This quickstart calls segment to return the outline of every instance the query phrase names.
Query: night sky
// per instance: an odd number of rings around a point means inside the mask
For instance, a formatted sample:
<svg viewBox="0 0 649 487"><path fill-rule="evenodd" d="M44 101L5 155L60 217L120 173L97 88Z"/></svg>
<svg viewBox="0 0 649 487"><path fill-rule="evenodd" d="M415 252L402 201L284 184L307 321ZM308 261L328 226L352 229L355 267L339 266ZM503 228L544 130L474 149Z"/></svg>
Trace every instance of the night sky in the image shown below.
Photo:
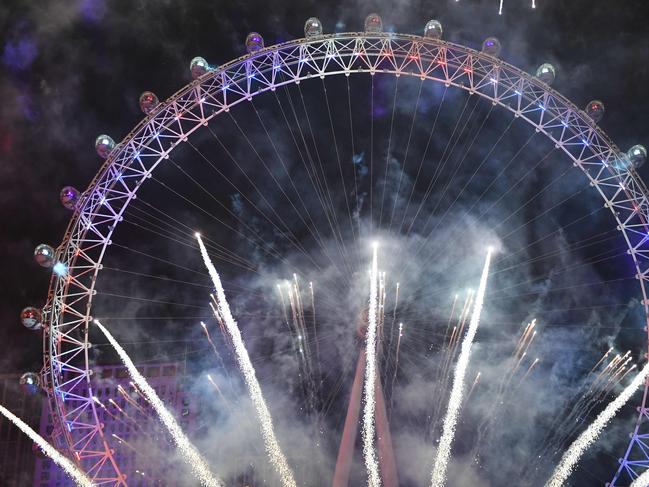
<svg viewBox="0 0 649 487"><path fill-rule="evenodd" d="M430 412L432 364L440 352L453 291L477 285L484 244L496 242L500 252L468 382L480 369L486 378L484 392L476 391L459 430L450 485L542 485L557 458L537 465L527 460L538 452L556 416L566 415L590 368L609 347L633 351L633 364L642 365L646 336L633 269L612 219L583 177L549 142L504 111L459 91L408 79L357 77L326 80L326 103L320 79L262 96L218 119L177 150L144 187L114 239L100 275L94 314L112 326L137 361L190 359L189 369L198 376L215 367L196 320L211 320L206 301L211 287L189 231L198 228L214 243L243 256L246 262L215 258L241 326L291 462L306 461L298 454L309 441L308 391L301 384L274 287L295 272L315 283L320 352L323 366L337 373L320 375L321 393L316 406L327 430L314 472L303 474L307 486L329 482L355 360L355 324L364 298L367 254L354 245L347 258L326 230L327 219L309 186L294 128L309 122L319 160L330 161L322 177L332 187L333 207L339 209L345 238L354 238L354 217L368 241L368 200L381 210L379 237L385 253L384 270L388 271L386 311L393 306L394 275L402 276L402 307L396 319L407 325L400 366L390 393L397 405L392 425L402 485L421 485L430 470L433 433L417 431ZM381 13L386 31L421 34L426 21L436 17L444 26L444 39L478 49L486 36L496 35L503 43L502 59L532 74L542 62L552 62L558 73L553 87L579 106L600 98L607 108L601 127L624 150L635 144L648 144L649 10L644 2L539 1L534 11L527 0L506 0L503 16L498 16L498 0L346 2L204 2L77 0L32 2L4 0L0 8L0 244L5 261L0 304L0 364L7 373L41 369L41 336L22 327L17 317L24 306L45 304L50 274L36 264L31 253L39 243L59 244L71 214L58 202L60 188L68 184L84 190L102 164L94 149L95 136L105 132L119 142L142 118L137 97L148 89L164 100L190 81L189 60L199 55L216 66L245 54L244 39L250 30L262 33L267 46L302 36L305 19L319 16L325 33L360 31L367 12ZM500 413L491 423L481 420L492 413L493 394L523 324L536 317L542 325L537 351L541 360L538 373L505 399L507 420ZM570 485L600 485L611 478L631 430L639 393L582 462ZM423 213L413 218L412 233L386 231L384 212L401 217L403 194L389 199L398 180L421 205ZM235 421L218 415L197 440L212 460L209 440L238 432ZM116 358L95 334L92 361L110 363ZM257 432L249 425L232 444L232 451L247 451ZM474 442L488 444L480 469L470 466ZM427 169L413 182L419 161L439 161L440 173ZM313 226L323 231L323 246L300 217L315 214ZM429 150L426 144L433 118L438 125ZM230 375L238 377L232 357L224 352ZM244 389L235 383L231 393L245 403ZM428 183L434 183L431 202L422 201ZM205 166L204 161L217 161L221 177ZM289 178L277 168L280 159L291 168ZM327 107L334 115L335 152ZM165 226L165 215L187 226ZM384 378L392 380L393 363L385 365ZM336 163L347 164L342 181ZM267 161L271 170L264 174L258 163ZM643 178L649 174L648 164L638 171ZM355 482L365 482L360 467ZM226 232L224 222L241 233ZM492 154L488 150L506 133ZM421 237L433 229L432 241ZM273 187L269 173L281 182Z"/></svg>

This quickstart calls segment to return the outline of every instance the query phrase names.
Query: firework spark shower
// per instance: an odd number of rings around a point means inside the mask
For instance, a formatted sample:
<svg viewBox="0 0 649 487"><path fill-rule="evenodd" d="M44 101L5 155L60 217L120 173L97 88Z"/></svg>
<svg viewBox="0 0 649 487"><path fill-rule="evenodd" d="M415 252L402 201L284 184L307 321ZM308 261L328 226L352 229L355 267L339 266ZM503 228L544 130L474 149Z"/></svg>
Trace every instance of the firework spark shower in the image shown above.
<svg viewBox="0 0 649 487"><path fill-rule="evenodd" d="M61 454L27 424L4 407L0 405L0 414L7 418L32 440L51 460L62 468L75 482L79 487L94 487L94 485L86 475L81 471L67 458Z"/></svg>
<svg viewBox="0 0 649 487"><path fill-rule="evenodd" d="M633 380L597 417L588 427L584 432L583 431L563 455L551 478L546 482L546 487L561 487L568 478L581 457L588 447L594 443L609 422L628 401L636 391L645 381L649 372L649 363L639 372Z"/></svg>
<svg viewBox="0 0 649 487"><path fill-rule="evenodd" d="M374 243L372 247L372 261L370 273L370 291L368 317L368 323L366 335L366 360L364 392L363 428L362 432L363 440L363 451L368 477L368 487L379 487L381 483L375 445L375 412L376 350L378 304L378 244Z"/></svg>
<svg viewBox="0 0 649 487"><path fill-rule="evenodd" d="M173 416L166 408L164 404L155 391L137 369L128 355L111 334L98 320L94 320L95 325L101 330L120 357L122 361L127 368L132 378L158 415L160 419L171 435L175 443L182 454L184 461L191 467L192 471L200 481L202 485L209 487L222 487L223 483L212 474L208 465L194 446L185 435Z"/></svg>
<svg viewBox="0 0 649 487"><path fill-rule="evenodd" d="M239 329L231 313L219 275L208 254L200 235L198 232L195 236L198 241L202 257L216 290L216 301L218 305L218 310L224 321L227 330L232 340L237 359L249 391L250 397L257 413L267 454L273 466L276 470L282 482L285 487L296 487L294 475L275 436L272 419L263 395L253 366L244 343Z"/></svg>
<svg viewBox="0 0 649 487"><path fill-rule="evenodd" d="M446 415L444 419L442 436L439 443L431 478L431 487L439 487L445 485L449 461L451 456L451 449L455 433L456 426L462 405L464 390L464 381L469 362L471 349L479 324L484 301L492 253L492 249L490 247L487 252L479 286L476 294L474 306L468 330L462 343L459 358L454 372L453 385L450 394Z"/></svg>
<svg viewBox="0 0 649 487"><path fill-rule="evenodd" d="M0 94L5 102L0 113L1 219L8 267L0 308L3 323L20 322L0 329L1 401L97 484L118 486L142 483L192 487L202 484L190 469L201 463L222 485L368 487L545 485L570 446L646 366L649 307L649 166L646 161L649 70L649 2L546 2L503 0L424 2L315 2L228 2L226 9L203 2L139 2L134 10L101 0L8 0L0 5ZM645 381L605 428L582 455L579 442L562 464L578 461L563 484L630 486L649 462L643 441L649 434L649 381ZM175 420L201 462L190 462L125 366L120 355L92 321L98 316ZM495 242L477 331L470 330L488 244ZM65 473L37 452L33 477L50 487ZM32 441L21 433L15 451L32 461ZM5 471L12 455L0 455L0 484L8 484ZM0 431L21 432L0 414ZM0 452L13 452L0 435ZM21 471L19 485L34 483Z"/></svg>

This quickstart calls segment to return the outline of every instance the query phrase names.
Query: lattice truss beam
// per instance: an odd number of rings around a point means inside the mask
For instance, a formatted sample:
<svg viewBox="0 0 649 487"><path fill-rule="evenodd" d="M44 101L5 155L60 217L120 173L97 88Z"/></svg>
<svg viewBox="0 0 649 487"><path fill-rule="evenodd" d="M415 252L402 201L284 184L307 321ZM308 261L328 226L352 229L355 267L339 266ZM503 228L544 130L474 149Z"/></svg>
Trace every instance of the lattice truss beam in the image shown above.
<svg viewBox="0 0 649 487"><path fill-rule="evenodd" d="M86 191L57 251L57 259L68 267L67 277L52 277L46 313L47 328L44 339L44 378L48 392L59 443L101 485L127 485L102 431L92 396L91 373L88 364L88 327L97 276L113 231L139 188L171 151L214 117L259 94L286 84L297 84L310 78L359 73L384 73L417 77L466 90L508 110L550 138L583 172L611 211L628 245L628 252L634 260L646 314L648 307L646 286L649 276L648 191L637 175L620 166L619 150L585 113L544 83L517 68L498 59L465 47L438 40L398 34L346 33L288 42L239 58L205 74L176 93L138 124L113 151ZM634 455L637 449L630 446L617 473L649 465L649 450L640 447L639 461ZM87 384L88 396L84 397L75 392L80 383ZM644 425L645 414L641 412L638 425ZM636 432L631 443L637 438L647 438ZM646 412L644 399L640 409Z"/></svg>

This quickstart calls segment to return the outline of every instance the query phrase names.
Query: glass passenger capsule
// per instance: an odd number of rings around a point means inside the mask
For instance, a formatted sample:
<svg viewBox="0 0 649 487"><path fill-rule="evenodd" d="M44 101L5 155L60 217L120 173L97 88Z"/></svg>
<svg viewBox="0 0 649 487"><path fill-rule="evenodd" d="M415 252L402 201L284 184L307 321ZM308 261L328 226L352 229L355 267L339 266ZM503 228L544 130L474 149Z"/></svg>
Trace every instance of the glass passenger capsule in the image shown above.
<svg viewBox="0 0 649 487"><path fill-rule="evenodd" d="M100 157L104 159L108 158L111 152L115 148L115 143L113 139L108 135L102 134L97 137L95 141L95 148L97 153Z"/></svg>
<svg viewBox="0 0 649 487"><path fill-rule="evenodd" d="M159 99L154 93L149 91L145 91L140 95L139 100L139 104L141 109L143 113L148 114L152 112L159 104Z"/></svg>
<svg viewBox="0 0 649 487"><path fill-rule="evenodd" d="M436 20L430 20L426 25L424 29L424 37L436 39L441 39L443 32L442 26L440 22Z"/></svg>
<svg viewBox="0 0 649 487"><path fill-rule="evenodd" d="M536 77L540 80L548 85L550 85L555 81L556 71L553 65L549 63L545 63L540 65L536 72Z"/></svg>
<svg viewBox="0 0 649 487"><path fill-rule="evenodd" d="M365 32L375 33L379 33L383 31L383 25L382 18L376 13L370 13L366 18L364 22L364 28Z"/></svg>
<svg viewBox="0 0 649 487"><path fill-rule="evenodd" d="M246 48L248 53L253 53L258 51L264 48L264 42L263 38L259 33L255 32L250 32L246 38L245 42Z"/></svg>
<svg viewBox="0 0 649 487"><path fill-rule="evenodd" d="M75 188L71 186L65 186L60 193L60 199L61 203L66 209L73 210L76 208L81 196L80 192Z"/></svg>
<svg viewBox="0 0 649 487"><path fill-rule="evenodd" d="M190 72L193 79L197 79L209 71L209 65L203 57L197 56L192 59L190 63Z"/></svg>
<svg viewBox="0 0 649 487"><path fill-rule="evenodd" d="M489 55L495 57L499 57L502 47L500 42L497 38L493 37L489 37L485 39L482 45L482 52Z"/></svg>
<svg viewBox="0 0 649 487"><path fill-rule="evenodd" d="M628 158L633 169L637 169L642 166L645 162L647 157L647 150L643 145L637 144L632 147L628 150L626 154Z"/></svg>
<svg viewBox="0 0 649 487"><path fill-rule="evenodd" d="M34 257L37 263L43 267L50 268L54 265L55 257L55 250L50 246L46 244L41 244L36 247L34 253Z"/></svg>
<svg viewBox="0 0 649 487"><path fill-rule="evenodd" d="M321 23L319 19L315 17L310 17L305 23L304 28L305 38L311 38L323 35L323 28Z"/></svg>
<svg viewBox="0 0 649 487"><path fill-rule="evenodd" d="M592 100L586 105L585 110L586 114L594 121L597 123L601 121L605 113L605 107L603 103L599 100Z"/></svg>
<svg viewBox="0 0 649 487"><path fill-rule="evenodd" d="M39 391L41 383L40 377L37 373L31 372L27 372L22 374L19 380L19 385L23 391L29 394L35 394Z"/></svg>
<svg viewBox="0 0 649 487"><path fill-rule="evenodd" d="M20 319L23 326L30 330L35 331L42 327L42 314L40 309L30 306L23 309L20 314Z"/></svg>

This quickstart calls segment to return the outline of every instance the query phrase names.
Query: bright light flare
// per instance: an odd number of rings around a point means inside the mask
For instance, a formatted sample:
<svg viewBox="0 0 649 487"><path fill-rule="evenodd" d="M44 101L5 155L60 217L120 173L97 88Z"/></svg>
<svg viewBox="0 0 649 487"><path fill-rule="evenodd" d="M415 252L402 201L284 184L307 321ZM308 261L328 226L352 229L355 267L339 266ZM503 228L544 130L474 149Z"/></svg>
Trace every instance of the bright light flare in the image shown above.
<svg viewBox="0 0 649 487"><path fill-rule="evenodd" d="M478 289L476 293L473 311L468 329L464 338L455 371L446 415L444 420L442 436L440 440L431 477L431 487L440 487L445 484L452 443L454 439L456 426L463 400L464 384L465 377L468 366L472 344L478 328L484 300L491 258L490 249L487 253Z"/></svg>
<svg viewBox="0 0 649 487"><path fill-rule="evenodd" d="M643 384L649 372L649 363L636 376L633 380L597 417L588 427L572 444L564 453L560 462L553 474L546 484L546 487L561 487L569 477L582 455L591 444L595 442L608 423L629 400L640 386ZM639 485L645 486L648 484L644 483Z"/></svg>
<svg viewBox="0 0 649 487"><path fill-rule="evenodd" d="M87 487L94 487L95 484L78 468L67 458L60 453L41 436L19 418L2 406L0 406L0 413L8 419L32 440L50 459L64 470L75 482L78 486Z"/></svg>
<svg viewBox="0 0 649 487"><path fill-rule="evenodd" d="M188 463L192 471L200 481L202 485L210 487L223 487L222 482L214 477L210 470L208 465L197 450L185 435L173 416L165 407L164 404L155 391L137 369L128 355L111 334L97 319L93 321L106 337L118 354L120 358L128 370L133 380L156 412L163 424L168 430L181 453L185 462Z"/></svg>

